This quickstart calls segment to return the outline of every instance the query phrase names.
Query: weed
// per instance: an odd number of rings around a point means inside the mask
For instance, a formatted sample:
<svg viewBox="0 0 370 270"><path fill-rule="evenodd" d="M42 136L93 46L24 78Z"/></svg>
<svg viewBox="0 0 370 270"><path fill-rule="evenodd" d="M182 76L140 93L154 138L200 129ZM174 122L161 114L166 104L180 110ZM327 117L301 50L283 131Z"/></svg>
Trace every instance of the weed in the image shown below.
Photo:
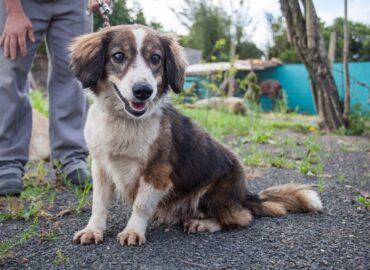
<svg viewBox="0 0 370 270"><path fill-rule="evenodd" d="M56 257L53 261L53 264L58 265L64 265L69 262L69 258L62 253L61 250L58 249L56 252Z"/></svg>
<svg viewBox="0 0 370 270"><path fill-rule="evenodd" d="M339 175L338 177L337 175L337 180L340 184L341 185L343 186L345 184L346 180L344 175Z"/></svg>
<svg viewBox="0 0 370 270"><path fill-rule="evenodd" d="M250 141L253 143L266 143L270 141L272 137L272 134L269 132L252 132L250 136Z"/></svg>
<svg viewBox="0 0 370 270"><path fill-rule="evenodd" d="M280 168L293 169L295 168L295 164L292 160L285 158L287 157L281 156L273 156L275 157L268 158L267 161L272 167Z"/></svg>
<svg viewBox="0 0 370 270"><path fill-rule="evenodd" d="M38 235L41 241L49 240L55 240L59 239L59 235L60 231L59 223L57 222L53 224L49 230L43 229L42 229L40 234Z"/></svg>
<svg viewBox="0 0 370 270"><path fill-rule="evenodd" d="M30 93L30 100L33 108L47 117L48 117L49 110L48 106L48 102L46 98L45 99L41 90L31 90Z"/></svg>
<svg viewBox="0 0 370 270"><path fill-rule="evenodd" d="M85 189L79 190L78 195L79 200L77 205L75 209L75 212L80 213L80 212L86 205L90 203L90 199L89 195L90 191L92 188L92 184L89 184L86 180L84 188Z"/></svg>
<svg viewBox="0 0 370 270"><path fill-rule="evenodd" d="M305 174L311 173L316 175L321 174L323 174L324 170L324 167L318 155L321 149L320 150L320 145L317 143L313 137L309 137L305 140L304 145L306 146L307 150L307 154L299 164L299 169L300 173Z"/></svg>
<svg viewBox="0 0 370 270"><path fill-rule="evenodd" d="M323 193L325 191L325 187L324 178L321 176L319 176L317 180L317 185L319 193Z"/></svg>
<svg viewBox="0 0 370 270"><path fill-rule="evenodd" d="M369 185L370 181L370 174L363 176L360 178L360 188L362 189Z"/></svg>
<svg viewBox="0 0 370 270"><path fill-rule="evenodd" d="M23 244L23 243L37 235L37 231L36 230L38 223L38 217L36 217L33 222L33 224L29 226L29 228L22 232L18 235L12 240L4 240L0 241L0 261L8 257L12 249L19 245Z"/></svg>
<svg viewBox="0 0 370 270"><path fill-rule="evenodd" d="M311 173L317 175L323 172L323 168L322 164L313 164L309 159L305 158L304 160L299 163L299 172L302 174L307 174Z"/></svg>
<svg viewBox="0 0 370 270"><path fill-rule="evenodd" d="M365 209L370 210L370 197L360 196L356 198L356 201L364 207Z"/></svg>
<svg viewBox="0 0 370 270"><path fill-rule="evenodd" d="M45 162L43 161L35 161L37 162L32 162L27 165L27 170L26 168L27 173L24 175L23 180L27 182L32 183L42 184L45 182L47 174L47 170L45 166Z"/></svg>
<svg viewBox="0 0 370 270"><path fill-rule="evenodd" d="M244 164L250 166L258 166L264 164L263 160L266 155L258 146L253 144L249 147L248 148L246 151L242 152L243 160Z"/></svg>
<svg viewBox="0 0 370 270"><path fill-rule="evenodd" d="M46 170L43 162L38 162L40 163L36 163L36 170L27 173L24 177L24 189L21 194L19 198L9 196L2 200L6 206L6 211L0 213L0 220L11 219L18 219L29 220L37 216L45 208L46 204L50 205L54 202L56 194L51 184L45 181L46 174Z"/></svg>
<svg viewBox="0 0 370 270"><path fill-rule="evenodd" d="M286 145L294 147L297 146L297 142L291 138L283 138L285 139L281 139L277 141L277 144L280 145Z"/></svg>
<svg viewBox="0 0 370 270"><path fill-rule="evenodd" d="M276 105L274 109L276 111L280 113L287 113L289 108L288 105L288 97L286 92L283 88L281 91L281 97L277 100Z"/></svg>

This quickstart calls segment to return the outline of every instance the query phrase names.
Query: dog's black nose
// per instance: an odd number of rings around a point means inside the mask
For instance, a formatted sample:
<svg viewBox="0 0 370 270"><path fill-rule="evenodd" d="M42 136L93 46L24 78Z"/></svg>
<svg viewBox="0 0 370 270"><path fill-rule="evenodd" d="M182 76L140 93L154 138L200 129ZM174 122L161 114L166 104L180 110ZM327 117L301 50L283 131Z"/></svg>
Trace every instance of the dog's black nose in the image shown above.
<svg viewBox="0 0 370 270"><path fill-rule="evenodd" d="M151 85L145 82L139 82L135 83L132 89L133 93L134 96L138 99L143 101L149 98L153 92L153 89Z"/></svg>

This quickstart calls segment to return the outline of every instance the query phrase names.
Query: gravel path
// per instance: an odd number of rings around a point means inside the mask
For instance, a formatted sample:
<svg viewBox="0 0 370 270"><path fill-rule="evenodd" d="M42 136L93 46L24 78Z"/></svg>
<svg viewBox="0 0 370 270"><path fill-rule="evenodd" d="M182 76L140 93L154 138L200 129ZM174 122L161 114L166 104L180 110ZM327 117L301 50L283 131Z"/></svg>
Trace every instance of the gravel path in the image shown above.
<svg viewBox="0 0 370 270"><path fill-rule="evenodd" d="M370 190L370 143L366 138L357 137L322 136L318 139L322 146L325 163L325 189L322 195L324 210L322 214L293 214L279 218L257 218L249 227L241 229L232 229L211 234L207 233L194 235L184 234L179 226L170 228L150 226L147 235L147 243L140 247L120 247L115 239L118 232L123 229L130 211L116 202L111 212L112 216L102 244L86 246L77 245L72 243L73 232L84 227L90 215L90 208L79 214L68 215L48 223L46 219L39 222L41 227L59 226L60 231L59 240L41 241L37 238L29 240L14 249L10 257L0 263L0 269L370 269L370 212L354 201L356 197ZM305 176L295 171L275 168L258 168L255 179L248 180L248 186L255 192L273 185L290 182L317 183L316 176ZM8 238L20 232L29 226L30 222L9 220L0 222L0 239ZM74 199L64 193L58 193L56 205L67 205Z"/></svg>

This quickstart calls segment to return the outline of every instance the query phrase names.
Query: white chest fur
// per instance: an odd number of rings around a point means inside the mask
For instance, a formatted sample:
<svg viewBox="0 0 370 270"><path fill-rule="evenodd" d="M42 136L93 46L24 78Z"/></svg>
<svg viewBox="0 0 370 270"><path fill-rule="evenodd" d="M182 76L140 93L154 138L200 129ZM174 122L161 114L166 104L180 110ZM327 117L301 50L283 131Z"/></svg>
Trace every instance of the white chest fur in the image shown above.
<svg viewBox="0 0 370 270"><path fill-rule="evenodd" d="M124 201L130 204L132 203L133 191L137 185L140 175L140 171L146 163L150 154L150 147L159 135L160 123L160 118L156 116L141 120L135 121L131 119L120 118L109 115L100 109L98 104L93 104L89 111L85 129L85 138L92 158L97 160L100 165L103 166L107 173L111 178Z"/></svg>

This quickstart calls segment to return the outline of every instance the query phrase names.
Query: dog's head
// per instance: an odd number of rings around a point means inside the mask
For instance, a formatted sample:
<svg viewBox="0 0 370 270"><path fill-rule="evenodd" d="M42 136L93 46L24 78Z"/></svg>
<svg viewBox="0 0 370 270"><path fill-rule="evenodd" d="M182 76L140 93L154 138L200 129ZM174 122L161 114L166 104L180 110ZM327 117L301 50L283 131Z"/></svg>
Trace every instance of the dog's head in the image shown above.
<svg viewBox="0 0 370 270"><path fill-rule="evenodd" d="M147 27L136 25L130 26L126 25L113 27L79 37L72 42L71 49L71 66L73 71L82 84L84 88L89 88L94 94L99 95L105 91L115 92L115 98L120 100L121 109L134 118L142 118L151 114L156 108L162 96L171 88L175 93L179 93L183 87L186 62L182 49L173 36L162 34Z"/></svg>

